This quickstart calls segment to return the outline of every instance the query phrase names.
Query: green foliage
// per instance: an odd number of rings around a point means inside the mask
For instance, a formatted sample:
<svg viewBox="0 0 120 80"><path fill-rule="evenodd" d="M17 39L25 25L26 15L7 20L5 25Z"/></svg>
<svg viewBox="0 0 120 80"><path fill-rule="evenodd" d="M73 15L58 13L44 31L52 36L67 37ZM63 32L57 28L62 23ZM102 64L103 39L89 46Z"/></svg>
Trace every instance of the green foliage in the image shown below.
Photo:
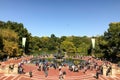
<svg viewBox="0 0 120 80"><path fill-rule="evenodd" d="M41 37L37 37L37 36L31 38L30 41L30 49L33 51L42 51L51 53L49 52L50 50L52 54L53 53L58 53L59 49L61 52L61 53L66 52L70 54L75 55L75 53L82 53L83 55L85 54L86 56L87 50L89 47L91 43L90 41L91 41L89 37L83 36L85 37L71 36L66 37L68 36L62 36L61 38L57 37L53 34L52 33L50 37L43 37L45 36Z"/></svg>
<svg viewBox="0 0 120 80"><path fill-rule="evenodd" d="M22 37L26 37L27 39L27 41L25 49L26 53L28 50L29 46L30 32L29 34L26 28L25 29L22 23L12 22L10 21L6 22L0 21L0 35L3 37L0 37L1 40L0 41L1 44L0 49L3 49L2 53L5 53L6 55L6 53L10 56L17 56L21 54L22 52L21 53L22 45Z"/></svg>
<svg viewBox="0 0 120 80"><path fill-rule="evenodd" d="M73 43L69 41L64 41L60 44L62 45L60 46L62 50L68 53L75 53L75 47Z"/></svg>
<svg viewBox="0 0 120 80"><path fill-rule="evenodd" d="M60 45L60 41L58 37L57 37L53 34L52 33L49 41L49 50L58 50Z"/></svg>
<svg viewBox="0 0 120 80"><path fill-rule="evenodd" d="M28 53L34 53L38 54L38 55L42 53L43 54L48 53L53 54L58 52L61 51L62 53L67 52L68 55L75 55L77 53L81 55L86 55L88 51L88 50L92 49L91 42L91 37L83 36L84 37L76 36L64 36L60 37L60 38L55 36L55 34L51 34L51 36L49 37L42 36L44 37L31 36L31 35L25 27L24 29L24 25L21 23L14 22L8 21L6 22L0 21L0 53L4 53L10 56L14 56L21 55L23 50L22 43L22 38L25 37L26 37L27 40L25 48L25 52ZM95 36L95 56L98 57L108 57L116 58L118 54L119 56L120 54L120 22L116 23L110 23L109 26L108 30L105 32L103 36Z"/></svg>
<svg viewBox="0 0 120 80"><path fill-rule="evenodd" d="M30 42L29 48L33 50L37 50L38 51L40 47L40 38L36 36L35 37L31 37Z"/></svg>
<svg viewBox="0 0 120 80"><path fill-rule="evenodd" d="M101 43L100 46L102 50L103 48L103 52L106 54L104 56L108 58L113 58L114 60L117 56L118 55L120 54L120 44L119 46L120 42L120 22L116 23L110 23L109 25L108 32L107 30L104 34L104 39Z"/></svg>
<svg viewBox="0 0 120 80"><path fill-rule="evenodd" d="M3 51L4 44L3 43L3 38L1 34L0 35L0 52ZM1 33L1 29L0 31Z"/></svg>
<svg viewBox="0 0 120 80"><path fill-rule="evenodd" d="M18 37L17 33L12 30L8 29L0 29L1 33L0 34L2 37L1 36L2 40L1 38L1 44L2 52L7 53L8 56L15 56L18 52ZM4 46L3 47L3 45L4 45Z"/></svg>
<svg viewBox="0 0 120 80"><path fill-rule="evenodd" d="M104 54L102 53L97 53L96 52L95 57L99 58L103 58L104 56Z"/></svg>
<svg viewBox="0 0 120 80"><path fill-rule="evenodd" d="M18 42L18 34L12 30L10 29L2 29L0 34L1 34L4 40L11 41Z"/></svg>

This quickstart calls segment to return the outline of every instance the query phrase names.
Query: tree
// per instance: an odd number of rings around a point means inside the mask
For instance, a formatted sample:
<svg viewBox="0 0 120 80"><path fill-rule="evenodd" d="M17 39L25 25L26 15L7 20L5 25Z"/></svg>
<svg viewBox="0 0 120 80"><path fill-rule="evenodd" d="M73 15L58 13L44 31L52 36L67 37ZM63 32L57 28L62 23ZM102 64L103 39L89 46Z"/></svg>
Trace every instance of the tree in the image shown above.
<svg viewBox="0 0 120 80"><path fill-rule="evenodd" d="M40 38L36 36L32 37L31 37L30 41L30 45L29 47L32 51L33 50L39 51L39 50L41 47Z"/></svg>
<svg viewBox="0 0 120 80"><path fill-rule="evenodd" d="M73 39L72 41L76 48L78 48L82 42L80 37L74 36L73 37L72 35Z"/></svg>
<svg viewBox="0 0 120 80"><path fill-rule="evenodd" d="M60 43L60 39L53 34L52 33L49 41L49 50L53 50L54 51L59 49Z"/></svg>
<svg viewBox="0 0 120 80"><path fill-rule="evenodd" d="M75 47L73 43L69 41L64 41L60 44L62 45L60 46L63 51L69 53L75 53L76 51Z"/></svg>
<svg viewBox="0 0 120 80"><path fill-rule="evenodd" d="M105 48L105 53L106 55L104 56L110 56L110 57L115 59L116 58L119 53L120 55L120 44L119 46L120 42L120 22L116 22L118 23L110 23L109 26L108 30L104 33L105 45L103 46L107 46Z"/></svg>
<svg viewBox="0 0 120 80"><path fill-rule="evenodd" d="M3 51L4 44L3 43L3 38L1 34L0 35L0 52ZM1 29L0 31L1 33Z"/></svg>
<svg viewBox="0 0 120 80"><path fill-rule="evenodd" d="M4 28L5 23L2 21L0 21L0 28Z"/></svg>
<svg viewBox="0 0 120 80"><path fill-rule="evenodd" d="M19 49L22 49L22 38L25 37L26 37L27 41L26 39L27 42L26 43L25 50L27 54L29 51L29 45L30 41L29 43L31 37L31 33L29 33L27 29L23 27L25 26L21 23L14 22L8 21L6 22L0 21L0 28L3 29L8 29L12 30L18 34L18 39L19 37L18 41Z"/></svg>
<svg viewBox="0 0 120 80"><path fill-rule="evenodd" d="M60 38L60 42L62 42L66 40L68 38L65 36L63 36Z"/></svg>
<svg viewBox="0 0 120 80"><path fill-rule="evenodd" d="M40 38L41 46L42 50L43 50L47 51L48 49L49 44L48 46L49 43L49 39L50 41L49 37L44 37L46 36Z"/></svg>
<svg viewBox="0 0 120 80"><path fill-rule="evenodd" d="M16 56L18 53L18 34L12 30L8 29L1 29L1 31L0 35L2 35L2 41L1 39L2 43L1 41L2 45L2 48L4 53L7 53L8 56ZM4 46L3 47L3 45L4 45Z"/></svg>

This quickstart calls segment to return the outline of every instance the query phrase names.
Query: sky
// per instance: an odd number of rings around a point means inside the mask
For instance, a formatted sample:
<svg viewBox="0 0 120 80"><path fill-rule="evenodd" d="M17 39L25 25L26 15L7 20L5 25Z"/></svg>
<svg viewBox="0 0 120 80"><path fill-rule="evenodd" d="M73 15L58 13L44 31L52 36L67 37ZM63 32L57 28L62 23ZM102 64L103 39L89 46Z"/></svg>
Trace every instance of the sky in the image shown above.
<svg viewBox="0 0 120 80"><path fill-rule="evenodd" d="M5 22L10 21L16 22L18 23L22 23L27 30L33 35L31 36L40 36L38 37L45 36L49 36L52 34L56 34L54 35L60 37L63 36L73 36L71 35L78 36L92 36L103 35L105 31L109 28L109 24L112 22L120 22L120 0L0 0L0 20Z"/></svg>

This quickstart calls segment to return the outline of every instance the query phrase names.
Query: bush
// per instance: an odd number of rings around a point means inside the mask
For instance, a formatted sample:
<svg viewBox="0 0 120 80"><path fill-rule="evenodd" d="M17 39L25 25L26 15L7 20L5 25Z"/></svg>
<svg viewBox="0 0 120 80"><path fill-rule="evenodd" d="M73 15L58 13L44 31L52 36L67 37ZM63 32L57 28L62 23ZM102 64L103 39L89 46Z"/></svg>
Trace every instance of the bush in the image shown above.
<svg viewBox="0 0 120 80"><path fill-rule="evenodd" d="M95 53L94 55L96 56L94 57L101 58L105 55L102 53Z"/></svg>
<svg viewBox="0 0 120 80"><path fill-rule="evenodd" d="M118 67L120 67L120 60L118 63Z"/></svg>

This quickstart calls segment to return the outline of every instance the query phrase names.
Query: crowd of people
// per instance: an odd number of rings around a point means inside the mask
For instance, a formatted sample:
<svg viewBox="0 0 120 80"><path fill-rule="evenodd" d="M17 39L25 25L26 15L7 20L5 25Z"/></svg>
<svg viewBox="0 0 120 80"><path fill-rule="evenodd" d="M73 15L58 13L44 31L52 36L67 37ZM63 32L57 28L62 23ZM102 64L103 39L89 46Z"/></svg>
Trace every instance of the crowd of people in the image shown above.
<svg viewBox="0 0 120 80"><path fill-rule="evenodd" d="M95 70L96 71L95 78L98 79L99 77L99 75L103 75L103 65L109 68L107 69L106 73L106 76L108 76L108 75L111 71L111 66L112 66L110 62L106 61L102 61L98 59L92 58L94 57L88 56L90 57L81 57L80 59L84 60L77 64L68 65L70 64L62 64L64 63L59 64L52 62L46 62L44 58L42 60L40 57L39 61L40 62L36 61L36 66L38 66L38 70L40 71L44 71L45 75L46 78L48 76L48 72L49 68L54 67L52 68L57 69L58 67L59 71L59 78L60 80L64 80L66 73L66 71L62 71L62 67L68 67L68 69L74 73L75 72L79 72L80 70L83 71L84 75L88 70L92 71ZM98 61L101 61L101 63L98 63Z"/></svg>
<svg viewBox="0 0 120 80"><path fill-rule="evenodd" d="M40 58L39 56L37 61L36 59L35 66L37 66L37 70L39 71L43 71L45 75L46 78L48 75L49 68L51 68L51 67L55 69L58 69L59 70L59 74L58 76L59 80L64 80L66 74L70 74L68 73L67 72L62 70L63 67L65 67L70 70L70 71L74 73L75 72L79 72L80 70L83 71L84 75L88 70L92 71L94 70L96 71L95 78L98 79L100 74L101 76L103 73L103 65L108 67L107 71L106 72L106 76L108 76L111 71L111 63L107 61L102 61L98 59L96 59L90 56L86 57L82 57L79 59L83 60L83 61L77 64L73 64L71 65L63 63L65 64L60 64L52 62L47 61L49 62L47 62L45 58ZM31 63L31 62L34 57L33 56L28 59L25 58L20 60L22 61L18 63L18 73L21 74L25 74L24 69L24 64L28 64ZM9 64L9 69L12 71L14 68L14 64L10 65ZM30 69L29 74L31 78L33 75L34 75ZM98 63L98 61L101 61L101 63Z"/></svg>

